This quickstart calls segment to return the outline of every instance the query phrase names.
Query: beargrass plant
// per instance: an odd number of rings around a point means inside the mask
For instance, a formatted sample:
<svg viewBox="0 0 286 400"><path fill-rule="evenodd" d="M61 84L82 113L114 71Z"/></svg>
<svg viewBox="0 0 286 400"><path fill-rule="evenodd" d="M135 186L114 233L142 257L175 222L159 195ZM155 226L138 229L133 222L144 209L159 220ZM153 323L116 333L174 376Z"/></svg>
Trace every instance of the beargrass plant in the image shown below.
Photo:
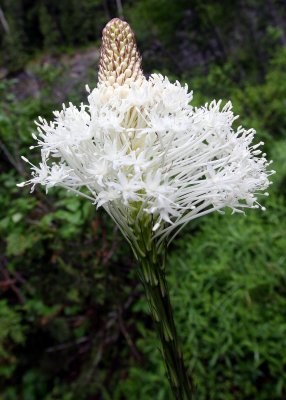
<svg viewBox="0 0 286 400"><path fill-rule="evenodd" d="M257 193L267 194L266 190L270 183L268 178L274 171L267 170L269 163L260 149L263 142L252 144L255 133L254 129L233 128L233 123L238 117L233 114L230 101L223 108L220 101L215 101L198 108L191 106L192 92L178 82L173 84L165 77L154 73L146 80L141 67L141 58L137 49L134 33L126 22L116 18L110 21L103 30L103 34L97 86L91 91L87 86L88 102L78 108L71 103L60 111L54 111L55 120L48 122L40 116L37 122L38 134L32 134L42 152L39 166L31 164L32 178L18 186L32 185L32 192L36 184L45 185L47 192L51 187L59 186L85 198L98 207L103 207L118 226L131 247L138 262L139 275L144 287L152 316L158 335L169 382L175 398L179 400L192 399L194 391L193 379L182 354L174 321L166 278L166 257L168 245L186 224L199 217L229 207L235 212L243 213L245 208L263 208L257 200Z"/></svg>

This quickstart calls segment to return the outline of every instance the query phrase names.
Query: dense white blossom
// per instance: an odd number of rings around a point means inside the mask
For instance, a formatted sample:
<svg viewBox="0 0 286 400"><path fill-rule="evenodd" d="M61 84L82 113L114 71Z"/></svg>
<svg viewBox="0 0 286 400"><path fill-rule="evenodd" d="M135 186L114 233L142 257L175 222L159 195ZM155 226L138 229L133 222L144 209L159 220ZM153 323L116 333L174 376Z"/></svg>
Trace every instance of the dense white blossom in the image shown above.
<svg viewBox="0 0 286 400"><path fill-rule="evenodd" d="M264 192L269 184L268 178L274 171L266 171L269 164L259 147L264 143L252 144L255 133L254 129L233 128L235 118L230 101L223 108L220 101L214 101L199 108L191 106L192 95L186 86L182 86L177 82L173 84L160 75L153 75L147 80L134 81L114 88L100 84L88 95L88 104L78 108L71 104L60 111L54 112L54 121L49 122L39 117L37 135L33 134L41 150L42 161L39 166L32 166L32 179L19 185L32 184L32 191L38 182L48 189L54 186L60 186L88 198L98 206L103 206L118 224L128 238L132 241L132 226L138 219L151 218L155 235L163 238L193 219L213 211L229 207L236 211L242 211L245 207L254 208L261 207L256 198L259 191Z"/></svg>

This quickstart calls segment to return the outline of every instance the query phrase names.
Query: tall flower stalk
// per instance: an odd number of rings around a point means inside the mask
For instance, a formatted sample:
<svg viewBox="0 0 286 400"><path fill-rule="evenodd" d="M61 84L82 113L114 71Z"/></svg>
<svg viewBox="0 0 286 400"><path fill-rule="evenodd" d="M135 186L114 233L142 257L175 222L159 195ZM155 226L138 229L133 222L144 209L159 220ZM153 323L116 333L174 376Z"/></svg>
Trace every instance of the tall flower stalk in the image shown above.
<svg viewBox="0 0 286 400"><path fill-rule="evenodd" d="M167 245L189 221L215 211L223 212L222 208L229 207L235 212L244 212L244 208L263 208L256 198L259 192L266 196L270 175L275 172L267 170L269 163L260 149L263 142L252 144L255 134L254 129L233 128L233 122L238 118L233 114L231 102L221 107L221 101L214 101L199 108L191 106L192 92L178 82L173 84L165 77L154 73L146 80L141 67L141 58L137 48L134 34L129 25L120 19L113 19L104 27L97 86L91 91L87 86L88 102L78 108L71 104L60 111L54 111L54 121L48 122L40 117L37 123L38 134L32 134L41 149L41 162L38 166L31 164L32 178L18 186L32 185L32 192L36 184L45 185L47 190L55 186L60 186L91 201L98 207L102 206L118 226L131 247L138 261L141 280L144 286L152 317L161 342L161 348L170 384L176 400L192 399L193 384L184 363L177 336L165 274L165 261Z"/></svg>
<svg viewBox="0 0 286 400"><path fill-rule="evenodd" d="M136 227L136 231L140 253L135 253L139 262L140 277L144 287L151 314L161 345L161 351L164 361L169 382L175 398L179 400L185 400L192 399L193 388L193 382L191 376L184 363L183 356L181 351L176 328L165 274L165 265L166 253L164 245L160 253L155 241L152 237L152 223L148 217L147 220L138 222Z"/></svg>

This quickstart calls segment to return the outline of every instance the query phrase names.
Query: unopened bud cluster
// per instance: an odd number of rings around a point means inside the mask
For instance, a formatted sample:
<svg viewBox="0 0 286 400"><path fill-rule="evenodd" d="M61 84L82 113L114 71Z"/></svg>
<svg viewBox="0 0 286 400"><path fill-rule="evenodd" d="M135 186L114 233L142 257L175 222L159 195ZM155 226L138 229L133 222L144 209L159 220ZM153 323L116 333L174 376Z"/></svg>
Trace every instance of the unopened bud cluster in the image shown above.
<svg viewBox="0 0 286 400"><path fill-rule="evenodd" d="M107 24L103 31L102 43L98 79L99 77L99 83L108 86L112 86L116 87L136 81L144 79L144 76L141 69L141 58L136 45L135 35L129 25L125 21L115 18Z"/></svg>

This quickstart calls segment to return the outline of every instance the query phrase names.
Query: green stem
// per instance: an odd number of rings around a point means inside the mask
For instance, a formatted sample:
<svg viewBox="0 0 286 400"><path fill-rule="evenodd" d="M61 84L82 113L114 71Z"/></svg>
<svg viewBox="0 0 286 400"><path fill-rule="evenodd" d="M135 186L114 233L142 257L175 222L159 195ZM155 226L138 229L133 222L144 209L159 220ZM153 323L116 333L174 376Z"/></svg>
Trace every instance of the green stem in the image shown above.
<svg viewBox="0 0 286 400"><path fill-rule="evenodd" d="M170 385L176 400L189 400L193 399L193 385L191 377L188 375L178 341L177 331L175 326L166 278L165 276L164 257L158 255L155 246L147 249L145 245L145 256L140 255L138 258L140 262L140 277L144 286L151 313L161 344L162 353L164 360Z"/></svg>

